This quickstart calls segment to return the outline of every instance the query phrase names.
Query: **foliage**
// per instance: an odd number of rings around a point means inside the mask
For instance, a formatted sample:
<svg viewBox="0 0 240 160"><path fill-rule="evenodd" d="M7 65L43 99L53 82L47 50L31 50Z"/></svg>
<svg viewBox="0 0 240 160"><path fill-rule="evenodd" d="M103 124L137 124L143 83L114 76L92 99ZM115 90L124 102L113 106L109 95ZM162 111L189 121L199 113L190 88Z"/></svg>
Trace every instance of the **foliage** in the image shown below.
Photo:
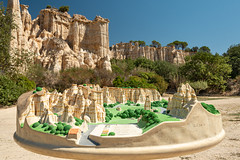
<svg viewBox="0 0 240 160"><path fill-rule="evenodd" d="M119 76L117 76L113 81L113 86L116 87L120 87L124 86L123 82L124 84L124 79Z"/></svg>
<svg viewBox="0 0 240 160"><path fill-rule="evenodd" d="M206 81L208 84L209 88L213 91L224 91L226 87L225 85L227 81L226 81L229 77L230 72L231 74L231 67L228 63L227 65L228 59L229 58L226 58L217 54L213 55L211 53L205 52L199 52L191 56L186 57L186 63L180 68L181 72L181 74L185 76L187 80L192 82L199 81Z"/></svg>
<svg viewBox="0 0 240 160"><path fill-rule="evenodd" d="M105 119L106 124L107 123L112 119L113 115L108 109L105 109L106 114Z"/></svg>
<svg viewBox="0 0 240 160"><path fill-rule="evenodd" d="M14 77L10 77L6 75L1 75L0 73L0 104L3 105L11 105L15 103L20 95L26 92L35 88L35 83L32 81L28 80L25 76L21 75L15 75Z"/></svg>
<svg viewBox="0 0 240 160"><path fill-rule="evenodd" d="M219 114L221 113L217 110L216 109L213 105L204 103L201 103L202 106L209 112L213 114Z"/></svg>
<svg viewBox="0 0 240 160"><path fill-rule="evenodd" d="M226 51L228 52L224 54L224 56L229 58L229 64L232 65L232 70L231 77L234 78L239 75L240 75L240 44L236 44L238 45L229 46L231 47Z"/></svg>
<svg viewBox="0 0 240 160"><path fill-rule="evenodd" d="M210 51L209 47L205 46L203 46L199 48L199 52L206 52L210 53L211 49Z"/></svg>
<svg viewBox="0 0 240 160"><path fill-rule="evenodd" d="M65 13L63 12L68 12L69 10L69 6L62 6L58 9L59 11Z"/></svg>
<svg viewBox="0 0 240 160"><path fill-rule="evenodd" d="M162 101L157 101L151 102L151 107L160 107L167 108L168 105L168 101L164 99L160 100Z"/></svg>
<svg viewBox="0 0 240 160"><path fill-rule="evenodd" d="M2 2L0 2L0 36L0 71L3 72L7 71L11 65L10 58L11 60L10 52L11 48L10 46L10 42L13 37L11 35L11 30L16 28L16 26L13 22L13 20L10 14L8 14L8 13L4 7Z"/></svg>
<svg viewBox="0 0 240 160"><path fill-rule="evenodd" d="M160 48L161 46L161 44L155 40L153 40L151 46L150 44L151 47Z"/></svg>
<svg viewBox="0 0 240 160"><path fill-rule="evenodd" d="M143 109L134 109L136 110L130 109L128 109L122 112L117 113L115 116L116 117L121 117L122 119L129 118L139 118Z"/></svg>
<svg viewBox="0 0 240 160"><path fill-rule="evenodd" d="M84 121L85 120L82 120L76 117L74 117L75 121L76 121L75 124L77 126L81 126Z"/></svg>
<svg viewBox="0 0 240 160"><path fill-rule="evenodd" d="M207 81L194 81L196 82L191 82L189 83L192 88L193 86L193 88L196 92L197 96L201 90L206 90L208 88L208 84Z"/></svg>
<svg viewBox="0 0 240 160"><path fill-rule="evenodd" d="M46 8L52 8L51 5L47 5Z"/></svg>
<svg viewBox="0 0 240 160"><path fill-rule="evenodd" d="M40 122L36 122L31 126L34 128L38 127L40 124Z"/></svg>
<svg viewBox="0 0 240 160"><path fill-rule="evenodd" d="M135 41L131 41L133 40L129 41L129 42L134 44L134 46L137 42L139 46L139 47L143 47L146 46L146 42L144 41L139 41L141 40Z"/></svg>
<svg viewBox="0 0 240 160"><path fill-rule="evenodd" d="M137 67L146 68L144 69L154 70L154 62L148 59L144 58L140 58L142 57L138 58L134 61L134 65Z"/></svg>
<svg viewBox="0 0 240 160"><path fill-rule="evenodd" d="M179 41L178 42L177 40L173 42L168 44L167 46L175 46L176 49L178 49L182 48L183 51L188 45L188 43L187 42Z"/></svg>
<svg viewBox="0 0 240 160"><path fill-rule="evenodd" d="M110 136L115 136L115 132L111 132L107 135Z"/></svg>
<svg viewBox="0 0 240 160"><path fill-rule="evenodd" d="M142 118L139 122L138 125L140 128L144 128L149 127L152 125L155 125L161 122L156 113L152 112L149 110L142 110L141 112ZM143 122L145 122L143 126L141 126L142 121Z"/></svg>

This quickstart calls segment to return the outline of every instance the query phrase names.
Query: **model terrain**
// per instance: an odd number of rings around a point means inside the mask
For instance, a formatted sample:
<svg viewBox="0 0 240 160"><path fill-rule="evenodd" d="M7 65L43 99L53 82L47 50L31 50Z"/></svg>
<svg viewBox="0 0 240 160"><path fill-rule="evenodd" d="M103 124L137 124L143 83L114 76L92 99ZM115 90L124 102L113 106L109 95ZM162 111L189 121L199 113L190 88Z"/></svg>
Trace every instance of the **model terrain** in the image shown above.
<svg viewBox="0 0 240 160"><path fill-rule="evenodd" d="M222 127L221 115L213 106L198 102L194 91L189 84L182 84L169 102L161 98L160 94L155 89L129 88L121 88L107 87L101 88L97 85L85 84L83 85L75 85L61 93L56 92L58 91L49 92L44 88L37 87L35 91L28 92L19 97L17 108L17 130L14 136L15 140L22 146L32 151L51 156L74 159L89 159L99 157L105 159L109 159L121 157L120 159L126 158L131 159L135 158L144 159L164 158L193 153L206 149L215 145L223 139L225 133Z"/></svg>

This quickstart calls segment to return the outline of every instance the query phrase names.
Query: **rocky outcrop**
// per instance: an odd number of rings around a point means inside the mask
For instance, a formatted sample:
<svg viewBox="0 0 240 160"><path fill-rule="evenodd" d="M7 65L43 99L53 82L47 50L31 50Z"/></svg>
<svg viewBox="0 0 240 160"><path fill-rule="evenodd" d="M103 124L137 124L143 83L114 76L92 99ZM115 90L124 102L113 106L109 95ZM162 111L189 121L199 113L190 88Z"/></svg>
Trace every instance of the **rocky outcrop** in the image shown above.
<svg viewBox="0 0 240 160"><path fill-rule="evenodd" d="M157 61L159 60L163 61L167 61L171 63L177 64L181 64L185 63L185 62L184 58L189 55L191 55L191 53L180 50L175 49L175 47L160 47L158 48L146 46L144 47L139 47L139 45L138 43L132 44L134 43L119 43L113 46L112 45L110 55L111 53L111 58L120 59L136 59L140 57L145 57L143 58L149 59L153 61Z"/></svg>
<svg viewBox="0 0 240 160"><path fill-rule="evenodd" d="M187 82L186 86L185 84L181 84L181 85L178 89L177 93L174 94L172 99L168 104L167 110L169 111L169 115L180 118L186 118L188 114L191 110L194 104L196 104L197 100L197 98L194 90Z"/></svg>
<svg viewBox="0 0 240 160"><path fill-rule="evenodd" d="M21 11L20 8L19 0L8 0L8 10L13 16L14 21L18 28L11 31L14 38L11 42L11 46L15 49L30 51L36 55L35 61L46 68L56 72L73 67L92 68L90 69L99 68L111 71L111 67L109 55L109 35L108 28L109 20L98 16L92 21L81 15L74 14L72 18L67 12L63 13L53 8L40 10L40 14L36 19L32 20L28 10L28 5L21 5Z"/></svg>

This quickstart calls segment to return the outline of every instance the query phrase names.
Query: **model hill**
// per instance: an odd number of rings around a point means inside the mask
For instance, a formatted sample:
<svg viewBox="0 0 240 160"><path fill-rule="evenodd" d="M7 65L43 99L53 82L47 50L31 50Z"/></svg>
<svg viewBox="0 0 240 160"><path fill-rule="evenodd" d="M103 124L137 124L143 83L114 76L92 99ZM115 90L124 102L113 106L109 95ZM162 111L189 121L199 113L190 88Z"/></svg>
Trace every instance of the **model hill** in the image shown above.
<svg viewBox="0 0 240 160"><path fill-rule="evenodd" d="M166 61L177 64L184 63L184 57L190 54L189 53L181 50L177 50L173 47L161 47L157 48L153 47L139 47L137 43L133 45L129 43L121 43L114 45L109 50L109 20L98 16L93 20L88 20L85 16L76 14L71 17L67 12L61 12L57 9L53 8L47 8L40 11L40 13L36 19L32 20L28 10L29 6L27 5L20 5L19 0L8 0L8 10L13 16L14 21L17 26L17 29L12 30L12 36L15 37L11 42L12 48L26 51L36 54L35 62L50 70L57 72L69 68L76 67L93 69L97 68L111 71L111 66L110 59L114 58L117 59L125 59L130 58L135 59L139 57L144 57L153 61L160 60Z"/></svg>

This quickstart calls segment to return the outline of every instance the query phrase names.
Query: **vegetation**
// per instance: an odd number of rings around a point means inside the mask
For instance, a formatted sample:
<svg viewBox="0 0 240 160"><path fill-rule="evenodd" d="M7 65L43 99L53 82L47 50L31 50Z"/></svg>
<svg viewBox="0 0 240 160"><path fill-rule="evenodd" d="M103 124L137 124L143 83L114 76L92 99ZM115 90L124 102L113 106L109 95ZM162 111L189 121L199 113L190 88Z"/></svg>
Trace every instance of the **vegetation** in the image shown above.
<svg viewBox="0 0 240 160"><path fill-rule="evenodd" d="M108 136L115 136L115 132L109 132Z"/></svg>
<svg viewBox="0 0 240 160"><path fill-rule="evenodd" d="M52 8L51 5L47 5L46 8Z"/></svg>
<svg viewBox="0 0 240 160"><path fill-rule="evenodd" d="M108 123L113 117L113 113L112 113L107 109L105 109L106 114L105 118L105 122Z"/></svg>
<svg viewBox="0 0 240 160"><path fill-rule="evenodd" d="M160 48L161 46L161 45L158 41L154 40L153 40L151 45L149 46L151 47Z"/></svg>
<svg viewBox="0 0 240 160"><path fill-rule="evenodd" d="M190 82L202 81L206 81L210 89L215 92L222 91L224 91L226 87L227 80L232 70L230 65L228 63L228 58L223 57L218 54L212 55L211 53L205 52L199 52L195 54L186 58L186 63L180 68L181 74L185 76L187 80L192 81Z"/></svg>
<svg viewBox="0 0 240 160"><path fill-rule="evenodd" d="M189 83L192 88L193 86L193 88L196 92L197 96L201 90L206 90L208 88L208 84L207 81L194 81L196 82L191 82Z"/></svg>
<svg viewBox="0 0 240 160"><path fill-rule="evenodd" d="M36 86L34 82L29 80L25 76L21 75L16 75L13 77L12 77L5 75L1 75L0 73L0 104L3 105L11 105L15 104L19 96L24 93L35 88Z"/></svg>
<svg viewBox="0 0 240 160"><path fill-rule="evenodd" d="M61 136L65 136L67 135L69 131L72 127L71 125L67 125L66 123L59 122L55 124L56 126L48 124L49 123L40 124L40 122L37 122L32 125L30 127L35 130L41 132L53 134Z"/></svg>
<svg viewBox="0 0 240 160"><path fill-rule="evenodd" d="M177 40L173 42L168 44L167 46L175 46L176 49L178 49L182 48L183 51L188 45L188 43L187 42L179 41L178 42Z"/></svg>
<svg viewBox="0 0 240 160"><path fill-rule="evenodd" d="M84 121L85 120L82 120L76 117L74 117L75 121L76 121L75 124L77 126L81 126Z"/></svg>
<svg viewBox="0 0 240 160"><path fill-rule="evenodd" d="M65 13L63 12L68 12L69 10L69 6L62 6L58 9L59 11Z"/></svg>
<svg viewBox="0 0 240 160"><path fill-rule="evenodd" d="M168 101L164 99L160 100L162 101L157 101L151 102L151 107L158 107L167 108L168 104Z"/></svg>
<svg viewBox="0 0 240 160"><path fill-rule="evenodd" d="M129 118L139 118L141 114L141 111L145 109L141 109L139 108L134 110L129 108L129 109L126 110L122 112L120 112L115 115L115 117L121 117L122 119Z"/></svg>
<svg viewBox="0 0 240 160"><path fill-rule="evenodd" d="M219 114L221 113L217 110L216 109L213 105L204 103L201 103L202 106L209 112L213 114Z"/></svg>
<svg viewBox="0 0 240 160"><path fill-rule="evenodd" d="M229 62L228 62L232 67L232 71L231 76L232 78L236 78L239 74L240 76L240 44L236 44L238 45L229 46L231 47L227 50L227 53L224 53L224 56L229 58Z"/></svg>

